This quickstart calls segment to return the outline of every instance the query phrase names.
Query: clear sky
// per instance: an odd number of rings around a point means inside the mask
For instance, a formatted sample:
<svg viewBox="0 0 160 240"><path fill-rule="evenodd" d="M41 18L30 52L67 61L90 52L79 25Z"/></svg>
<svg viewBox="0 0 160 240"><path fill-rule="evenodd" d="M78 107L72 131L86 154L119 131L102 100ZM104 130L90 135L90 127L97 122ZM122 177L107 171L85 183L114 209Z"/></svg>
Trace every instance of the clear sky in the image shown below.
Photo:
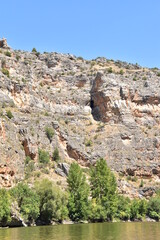
<svg viewBox="0 0 160 240"><path fill-rule="evenodd" d="M160 67L160 0L3 0L0 4L0 38L6 37L9 45L15 49L27 50L31 51L34 46L39 52L47 51L67 53L71 53L77 56L81 56L87 59L92 59L101 56L103 56L109 59L120 60L134 63L138 63L143 66L154 67Z"/></svg>

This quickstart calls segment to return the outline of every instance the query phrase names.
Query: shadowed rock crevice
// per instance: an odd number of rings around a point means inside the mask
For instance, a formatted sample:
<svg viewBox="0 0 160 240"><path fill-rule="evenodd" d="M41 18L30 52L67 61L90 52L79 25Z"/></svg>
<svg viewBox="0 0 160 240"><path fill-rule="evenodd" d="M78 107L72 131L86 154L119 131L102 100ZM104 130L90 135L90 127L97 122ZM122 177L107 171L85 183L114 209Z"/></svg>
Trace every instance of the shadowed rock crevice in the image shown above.
<svg viewBox="0 0 160 240"><path fill-rule="evenodd" d="M24 147L25 155L25 156L29 156L32 160L34 160L36 156L36 153L32 151L34 150L30 148L29 144L27 139L24 139L22 143L23 147Z"/></svg>

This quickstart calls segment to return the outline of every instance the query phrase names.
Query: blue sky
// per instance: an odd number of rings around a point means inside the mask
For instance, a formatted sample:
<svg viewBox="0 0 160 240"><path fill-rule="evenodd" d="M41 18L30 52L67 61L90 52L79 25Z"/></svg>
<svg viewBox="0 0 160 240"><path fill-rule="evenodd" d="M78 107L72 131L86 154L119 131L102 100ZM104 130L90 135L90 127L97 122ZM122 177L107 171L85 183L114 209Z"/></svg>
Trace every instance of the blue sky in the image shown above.
<svg viewBox="0 0 160 240"><path fill-rule="evenodd" d="M129 62L142 64L142 66L155 67L160 67L160 1L158 0L70 0L29 0L25 1L21 0L6 0L1 2L0 7L1 9L0 38L6 37L10 46L16 49L27 50L31 51L34 46L40 52L47 51L67 53L71 53L77 56L81 56L87 59L92 59L101 56L111 59L117 60L117 59Z"/></svg>

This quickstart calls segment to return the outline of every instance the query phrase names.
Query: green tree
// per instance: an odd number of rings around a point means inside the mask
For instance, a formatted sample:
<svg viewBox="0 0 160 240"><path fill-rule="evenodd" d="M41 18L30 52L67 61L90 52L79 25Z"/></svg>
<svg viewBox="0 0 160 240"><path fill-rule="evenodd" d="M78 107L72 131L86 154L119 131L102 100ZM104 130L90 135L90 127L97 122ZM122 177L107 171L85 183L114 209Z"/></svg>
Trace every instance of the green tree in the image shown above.
<svg viewBox="0 0 160 240"><path fill-rule="evenodd" d="M110 170L107 165L105 160L101 159L96 162L96 163L95 167L92 167L90 173L90 179L91 191L92 199L95 199L97 205L100 205L103 209L104 213L103 214L104 217L100 216L100 219L103 220L109 219L111 220L114 216L116 212L117 208L117 195L116 191L117 187L116 180L114 175Z"/></svg>
<svg viewBox="0 0 160 240"><path fill-rule="evenodd" d="M25 219L26 220L32 221L37 219L39 215L39 206L40 204L39 197L33 189L29 188L27 184L21 183L18 184L18 185L11 190L11 195L14 201L15 199L17 203L19 208L20 208L20 212Z"/></svg>
<svg viewBox="0 0 160 240"><path fill-rule="evenodd" d="M76 163L72 163L70 167L70 168L67 180L68 185L69 197L68 208L69 212L69 216L73 221L77 221L84 220L88 219L89 211L89 199L88 201L89 195L89 187L86 181L86 178L82 171L82 170L78 164Z"/></svg>
<svg viewBox="0 0 160 240"><path fill-rule="evenodd" d="M52 182L47 179L43 179L41 182L37 182L35 185L35 188L38 195L40 199L40 220L44 221L49 223L51 220L60 221L61 221L67 218L68 214L67 204L68 202L68 198L66 193L61 191L57 186L54 186Z"/></svg>
<svg viewBox="0 0 160 240"><path fill-rule="evenodd" d="M0 222L2 225L5 224L11 220L10 216L11 214L11 204L10 197L7 191L8 190L2 189L0 189Z"/></svg>

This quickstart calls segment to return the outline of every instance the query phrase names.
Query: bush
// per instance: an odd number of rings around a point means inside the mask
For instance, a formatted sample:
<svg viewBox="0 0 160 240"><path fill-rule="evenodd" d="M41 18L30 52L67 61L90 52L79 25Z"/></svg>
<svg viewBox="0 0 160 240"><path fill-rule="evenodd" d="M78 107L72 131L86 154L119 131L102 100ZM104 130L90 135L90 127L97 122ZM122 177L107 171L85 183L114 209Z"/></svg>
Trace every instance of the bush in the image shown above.
<svg viewBox="0 0 160 240"><path fill-rule="evenodd" d="M3 70L1 70L3 74L7 76L9 78L10 75L8 70L4 68L1 69Z"/></svg>
<svg viewBox="0 0 160 240"><path fill-rule="evenodd" d="M4 68L5 68L6 64L6 60L4 59L2 59L1 62L1 67Z"/></svg>
<svg viewBox="0 0 160 240"><path fill-rule="evenodd" d="M35 169L34 161L32 160L30 161L29 161L25 168L25 177L26 179L30 177L32 174L32 173Z"/></svg>
<svg viewBox="0 0 160 240"><path fill-rule="evenodd" d="M20 57L21 59L20 55L16 54L16 60L19 61Z"/></svg>
<svg viewBox="0 0 160 240"><path fill-rule="evenodd" d="M4 54L9 57L11 57L11 52L8 51L7 50Z"/></svg>
<svg viewBox="0 0 160 240"><path fill-rule="evenodd" d="M159 73L158 71L157 76L160 77L160 72Z"/></svg>
<svg viewBox="0 0 160 240"><path fill-rule="evenodd" d="M9 110L8 109L6 113L8 118L11 119L13 118L13 115L11 111Z"/></svg>
<svg viewBox="0 0 160 240"><path fill-rule="evenodd" d="M116 218L123 220L127 220L130 219L130 199L123 196L118 196L118 201L116 215L115 214Z"/></svg>
<svg viewBox="0 0 160 240"><path fill-rule="evenodd" d="M144 217L146 215L147 209L147 202L145 200L141 200L136 199L132 200L130 208L130 219L133 220L137 219L141 220L143 216Z"/></svg>
<svg viewBox="0 0 160 240"><path fill-rule="evenodd" d="M125 74L124 73L123 69L121 69L119 73L121 75Z"/></svg>
<svg viewBox="0 0 160 240"><path fill-rule="evenodd" d="M25 162L25 166L26 165L32 160L30 156L26 156Z"/></svg>
<svg viewBox="0 0 160 240"><path fill-rule="evenodd" d="M148 210L147 212L149 217L155 219L155 220L159 220L160 218L160 197L158 196L154 197L150 198L150 199L148 203Z"/></svg>
<svg viewBox="0 0 160 240"><path fill-rule="evenodd" d="M144 182L142 178L139 186L140 188L144 186Z"/></svg>
<svg viewBox="0 0 160 240"><path fill-rule="evenodd" d="M37 52L36 48L33 48L32 51L33 53L37 53Z"/></svg>
<svg viewBox="0 0 160 240"><path fill-rule="evenodd" d="M47 136L51 143L52 140L53 135L54 137L54 129L49 127L46 127L45 130Z"/></svg>
<svg viewBox="0 0 160 240"><path fill-rule="evenodd" d="M86 140L85 145L87 147L91 147L93 143L92 142L90 139L88 140Z"/></svg>
<svg viewBox="0 0 160 240"><path fill-rule="evenodd" d="M59 162L60 160L59 152L58 148L55 148L53 153L52 158L54 161Z"/></svg>
<svg viewBox="0 0 160 240"><path fill-rule="evenodd" d="M37 52L35 54L38 58L40 54L40 52Z"/></svg>
<svg viewBox="0 0 160 240"><path fill-rule="evenodd" d="M113 71L112 72L112 68L111 66L108 70L108 73L112 73Z"/></svg>
<svg viewBox="0 0 160 240"><path fill-rule="evenodd" d="M49 153L47 151L40 149L38 150L39 158L39 162L43 164L48 164L50 159Z"/></svg>

